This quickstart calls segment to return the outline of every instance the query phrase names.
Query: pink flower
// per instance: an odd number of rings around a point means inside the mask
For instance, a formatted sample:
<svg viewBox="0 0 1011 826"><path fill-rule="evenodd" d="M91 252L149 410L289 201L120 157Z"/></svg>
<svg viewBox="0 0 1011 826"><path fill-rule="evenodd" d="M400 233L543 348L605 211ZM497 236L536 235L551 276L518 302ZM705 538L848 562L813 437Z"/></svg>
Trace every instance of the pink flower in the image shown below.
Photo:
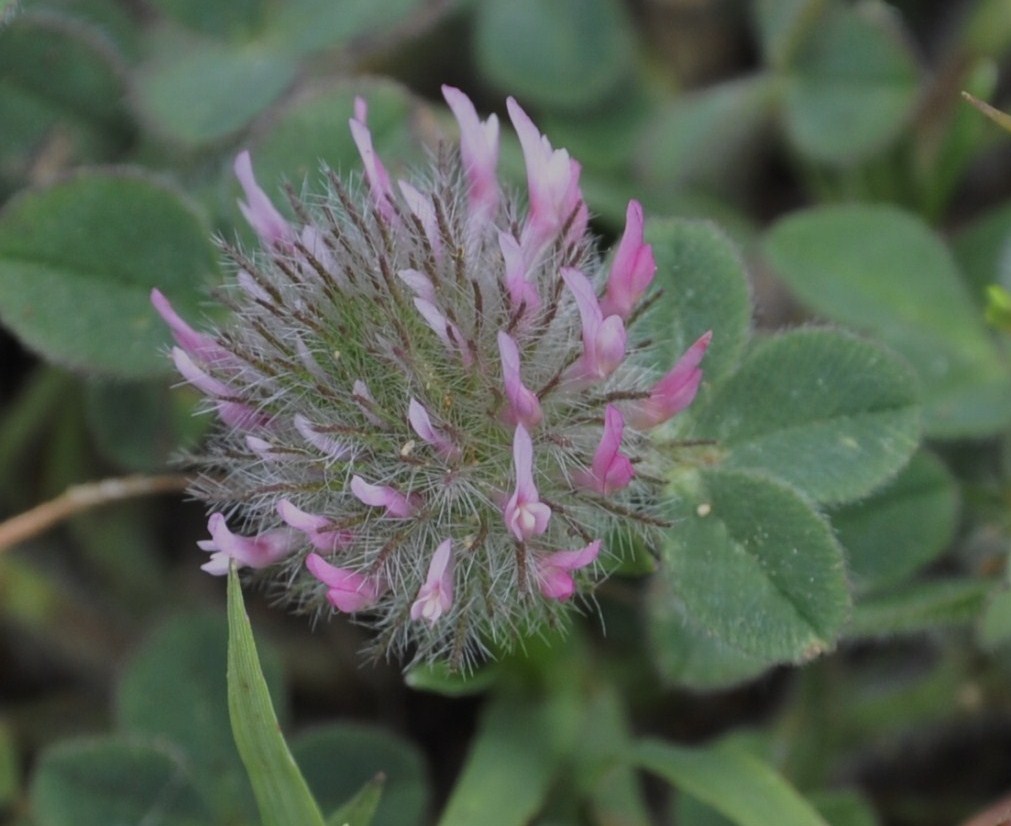
<svg viewBox="0 0 1011 826"><path fill-rule="evenodd" d="M525 541L546 531L551 515L551 508L539 501L539 494L533 478L533 453L531 437L521 423L515 429L513 453L516 479L516 487L504 509L504 516L507 527L519 541Z"/></svg>
<svg viewBox="0 0 1011 826"><path fill-rule="evenodd" d="M496 115L492 114L483 122L479 120L475 108L469 98L458 89L444 84L441 90L460 127L460 149L469 187L470 207L475 216L481 217L493 213L498 203L499 189L496 173L499 145L499 123Z"/></svg>
<svg viewBox="0 0 1011 826"><path fill-rule="evenodd" d="M326 517L305 512L298 508L288 500L280 500L277 505L277 511L283 521L291 527L303 533L312 545L318 550L331 553L341 548L347 547L353 540L353 535L348 531L335 528L332 521Z"/></svg>
<svg viewBox="0 0 1011 826"><path fill-rule="evenodd" d="M351 454L351 449L345 443L322 432L302 414L296 414L292 420L294 427L306 442L334 461L338 461L348 458Z"/></svg>
<svg viewBox="0 0 1011 826"><path fill-rule="evenodd" d="M216 399L215 408L222 421L231 427L242 429L250 429L267 426L270 421L269 417L245 404L231 400L235 395L231 388L223 382L214 378L197 366L186 352L177 346L170 351L176 368L185 379L206 395Z"/></svg>
<svg viewBox="0 0 1011 826"><path fill-rule="evenodd" d="M702 372L699 365L711 341L713 331L708 331L690 346L674 366L653 388L648 398L631 405L628 410L629 423L634 427L641 430L654 427L668 420L692 403L696 394L702 378Z"/></svg>
<svg viewBox="0 0 1011 826"><path fill-rule="evenodd" d="M193 330L176 312L168 300L158 289L154 287L150 294L151 303L158 313L168 326L172 335L178 346L190 356L206 364L216 364L228 362L233 359L232 355L215 341L213 337Z"/></svg>
<svg viewBox="0 0 1011 826"><path fill-rule="evenodd" d="M577 483L604 496L608 496L628 485L634 474L633 466L627 457L620 452L620 448L624 426L624 418L616 406L608 404L605 410L605 423L602 437L593 457L590 471L577 475Z"/></svg>
<svg viewBox="0 0 1011 826"><path fill-rule="evenodd" d="M441 310L432 302L422 298L414 298L414 305L425 321L448 349L458 351L465 366L470 366L473 361L459 328L445 316Z"/></svg>
<svg viewBox="0 0 1011 826"><path fill-rule="evenodd" d="M562 601L569 599L575 593L575 584L571 572L591 564L598 556L602 542L596 540L580 550L555 552L537 562L538 583L541 594L547 598Z"/></svg>
<svg viewBox="0 0 1011 826"><path fill-rule="evenodd" d="M353 384L352 389L352 397L367 420L374 425L381 427L384 425L384 421L375 411L377 407L377 403L367 385L361 379L357 379Z"/></svg>
<svg viewBox="0 0 1011 826"><path fill-rule="evenodd" d="M426 579L410 609L411 619L416 621L423 619L433 624L450 609L453 601L453 560L451 552L451 539L446 539L438 546L431 559Z"/></svg>
<svg viewBox="0 0 1011 826"><path fill-rule="evenodd" d="M605 319L596 298L592 285L583 273L573 268L562 268L561 276L574 297L581 317L582 329L583 354L570 370L569 377L578 380L597 380L605 378L613 372L624 359L627 337L623 322L619 316L611 315Z"/></svg>
<svg viewBox="0 0 1011 826"><path fill-rule="evenodd" d="M526 318L535 313L540 307L540 298L536 285L528 281L528 263L524 252L519 243L509 232L499 232L499 243L505 265L505 283L513 312L517 312L521 306L524 308L522 317Z"/></svg>
<svg viewBox="0 0 1011 826"><path fill-rule="evenodd" d="M628 204L625 230L614 257L605 295L601 307L604 316L616 315L627 321L634 307L651 283L656 269L656 265L651 246L644 243L643 230L643 212L640 204L633 200Z"/></svg>
<svg viewBox="0 0 1011 826"><path fill-rule="evenodd" d="M289 243L293 236L290 226L256 182L249 152L244 150L236 157L233 168L246 197L246 202L239 201L239 207L243 215L265 246L275 246Z"/></svg>
<svg viewBox="0 0 1011 826"><path fill-rule="evenodd" d="M418 497L414 496L409 497L402 494L390 486L374 485L367 483L359 475L353 475L351 482L351 490L354 496L365 505L376 507L385 507L387 516L398 518L407 518L413 516L419 506Z"/></svg>
<svg viewBox="0 0 1011 826"><path fill-rule="evenodd" d="M531 258L536 258L541 248L555 237L575 212L575 218L569 231L569 237L580 237L585 231L588 213L579 186L580 166L564 149L554 150L546 137L542 135L521 107L510 97L507 101L507 107L515 130L520 141L526 166L530 204L530 214L522 233L521 240L525 249L531 252Z"/></svg>
<svg viewBox="0 0 1011 826"><path fill-rule="evenodd" d="M436 302L436 297L435 288L430 278L419 270L411 268L405 268L397 272L398 276L418 298L432 304Z"/></svg>
<svg viewBox="0 0 1011 826"><path fill-rule="evenodd" d="M393 219L395 213L392 205L393 193L388 173L374 149L371 134L366 124L367 106L363 98L357 97L355 103L355 115L349 122L352 137L358 149L376 208L383 217L389 221Z"/></svg>
<svg viewBox="0 0 1011 826"><path fill-rule="evenodd" d="M419 437L436 448L445 458L450 459L456 458L459 454L459 450L451 440L433 426L427 411L417 400L412 397L409 402L408 417L411 427Z"/></svg>
<svg viewBox="0 0 1011 826"><path fill-rule="evenodd" d="M326 598L331 605L340 611L347 613L354 613L374 605L385 590L385 583L379 578L371 577L346 569L336 567L326 562L320 555L313 553L306 557L306 566L310 572L328 588Z"/></svg>
<svg viewBox="0 0 1011 826"><path fill-rule="evenodd" d="M498 343L503 375L504 389L509 402L511 423L519 423L531 430L541 422L543 414L537 396L522 383L520 372L520 360L517 346L513 338L503 331L498 331Z"/></svg>
<svg viewBox="0 0 1011 826"><path fill-rule="evenodd" d="M411 184L404 181L399 181L398 185L411 212L420 222L434 254L437 259L441 257L442 251L442 241L435 211L432 201Z"/></svg>
<svg viewBox="0 0 1011 826"><path fill-rule="evenodd" d="M291 554L302 542L295 531L283 528L269 531L256 536L244 536L232 533L227 526L225 518L221 513L212 513L208 521L208 530L211 535L211 540L202 540L197 543L202 550L212 552L211 559L200 568L213 575L223 575L228 573L230 561L234 559L239 567L263 568L269 566Z"/></svg>

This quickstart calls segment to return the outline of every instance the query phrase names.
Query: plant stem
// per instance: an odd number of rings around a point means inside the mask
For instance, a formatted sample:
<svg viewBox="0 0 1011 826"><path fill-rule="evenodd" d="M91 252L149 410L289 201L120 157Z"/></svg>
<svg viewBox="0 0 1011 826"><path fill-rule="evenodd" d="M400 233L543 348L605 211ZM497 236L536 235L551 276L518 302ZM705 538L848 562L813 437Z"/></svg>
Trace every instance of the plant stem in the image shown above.
<svg viewBox="0 0 1011 826"><path fill-rule="evenodd" d="M72 486L55 498L0 523L0 552L42 533L59 523L77 514L108 504L135 497L177 492L185 489L188 479L181 475L165 475L151 476L136 475L109 479Z"/></svg>

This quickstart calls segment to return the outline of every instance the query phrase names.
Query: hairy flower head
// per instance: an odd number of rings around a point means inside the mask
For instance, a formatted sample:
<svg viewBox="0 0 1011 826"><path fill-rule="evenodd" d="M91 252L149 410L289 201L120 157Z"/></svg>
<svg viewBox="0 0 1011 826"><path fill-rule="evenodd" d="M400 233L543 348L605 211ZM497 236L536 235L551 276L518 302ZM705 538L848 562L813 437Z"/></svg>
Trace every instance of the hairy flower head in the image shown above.
<svg viewBox="0 0 1011 826"><path fill-rule="evenodd" d="M460 126L460 151L441 151L425 175L394 182L372 144L364 101L358 100L349 127L364 164L360 184L350 185L326 169L327 192L317 199L290 198L294 221L286 220L256 182L247 152L234 165L245 196L240 208L261 242L253 254L226 246L236 277L223 294L232 318L215 332L195 332L158 291L151 299L177 341L172 356L182 377L203 392L220 423L204 455L192 490L210 509L207 571L220 575L230 563L274 573L280 592L300 610L351 613L374 629L374 651L462 665L564 619L574 595L590 593L612 559L614 537L636 531L653 541L665 464L648 432L691 404L699 384L708 333L663 377L645 369L634 327L647 303L655 264L642 232L642 209L633 201L614 262L608 267L596 253L579 184L580 166L562 149L555 150L513 99L507 106L527 163L528 197L518 198L498 182L498 119L481 120L465 94L447 87L443 93Z"/></svg>

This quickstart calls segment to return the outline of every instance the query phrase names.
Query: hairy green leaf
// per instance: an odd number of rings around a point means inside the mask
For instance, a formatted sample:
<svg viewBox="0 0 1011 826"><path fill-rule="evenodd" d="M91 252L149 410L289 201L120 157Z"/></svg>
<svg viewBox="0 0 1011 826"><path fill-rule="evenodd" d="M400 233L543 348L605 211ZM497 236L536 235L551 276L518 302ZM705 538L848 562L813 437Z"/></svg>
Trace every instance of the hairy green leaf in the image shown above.
<svg viewBox="0 0 1011 826"><path fill-rule="evenodd" d="M383 777L381 798L378 802L372 826L413 826L424 822L429 802L429 796L424 759L413 744L394 735L376 728L354 723L334 723L307 732L292 740L291 750L322 810L330 811L342 806L360 790L367 798L371 794L365 791L378 775Z"/></svg>
<svg viewBox="0 0 1011 826"><path fill-rule="evenodd" d="M724 467L746 469L785 480L818 502L843 502L864 494L901 469L918 444L920 415L916 379L898 358L872 343L840 332L821 329L802 329L762 341L753 348L739 369L691 412L695 423L691 437L715 440Z"/></svg>
<svg viewBox="0 0 1011 826"><path fill-rule="evenodd" d="M742 355L749 337L751 305L749 290L740 253L724 233L711 223L670 219L648 222L644 236L652 246L657 265L653 289L662 290L662 296L642 321L645 337L654 341L653 366L665 373L692 343L709 329L714 335L703 365L706 384L714 384L735 367Z"/></svg>
<svg viewBox="0 0 1011 826"><path fill-rule="evenodd" d="M692 622L730 647L767 661L804 661L832 647L848 613L849 601L842 552L828 525L794 489L777 481L741 471L714 469L676 480L673 493L679 498L669 513L674 526L667 534L664 549L667 563L658 574L669 577Z"/></svg>
<svg viewBox="0 0 1011 826"><path fill-rule="evenodd" d="M105 738L89 740L66 741L43 752L30 787L33 810L41 826L110 826L114 824L157 823L161 826L208 826L212 819L193 786L182 761L169 745L124 738Z"/></svg>
<svg viewBox="0 0 1011 826"><path fill-rule="evenodd" d="M182 313L193 305L198 286L217 272L216 257L205 225L174 192L134 172L86 172L43 190L25 192L10 201L0 216L0 318L24 343L52 361L72 368L126 378L145 377L168 370L170 363L164 354L169 334L150 304L150 290L157 286L176 303Z"/></svg>
<svg viewBox="0 0 1011 826"><path fill-rule="evenodd" d="M810 209L785 218L773 226L764 241L764 251L775 270L803 302L822 315L873 334L905 356L919 374L923 386L925 425L928 435L946 437L986 435L1011 422L1011 379L983 325L981 313L967 292L950 252L940 239L917 218L894 207L882 205L846 205Z"/></svg>
<svg viewBox="0 0 1011 826"><path fill-rule="evenodd" d="M943 464L930 453L918 453L896 477L867 499L833 510L830 517L839 539L846 550L850 578L859 589L869 590L898 583L935 558L953 538L958 512L958 492L954 480Z"/></svg>
<svg viewBox="0 0 1011 826"><path fill-rule="evenodd" d="M619 84L630 77L634 63L632 31L623 6L615 0L483 0L476 8L474 43L475 57L479 70L494 84L514 94L525 102L558 110L574 110L591 108L615 92Z"/></svg>

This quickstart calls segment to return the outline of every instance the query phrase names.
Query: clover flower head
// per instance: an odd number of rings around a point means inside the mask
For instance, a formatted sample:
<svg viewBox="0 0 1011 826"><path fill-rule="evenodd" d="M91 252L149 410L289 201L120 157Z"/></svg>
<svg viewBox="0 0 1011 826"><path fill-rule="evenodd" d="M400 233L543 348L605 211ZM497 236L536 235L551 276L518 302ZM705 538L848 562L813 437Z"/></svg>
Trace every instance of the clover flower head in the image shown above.
<svg viewBox="0 0 1011 826"><path fill-rule="evenodd" d="M633 201L611 266L605 265L587 228L588 211L579 187L580 167L563 149L555 149L513 99L507 107L528 168L525 198L500 183L497 173L499 125L494 115L482 121L464 93L446 86L443 94L460 127L460 150L440 150L424 174L398 181L381 161L368 127L366 103L359 98L348 126L362 159L362 174L350 183L325 169L327 191L316 199L291 196L286 218L256 182L249 153L240 154L234 167L244 194L239 206L260 242L255 252L223 244L236 275L222 293L233 314L217 331L196 331L155 290L151 299L176 341L171 355L182 378L202 392L219 422L199 464L192 490L210 509L207 571L222 575L232 562L266 578L300 611L348 613L371 628L373 652L464 667L548 625L559 625L604 576L622 531L656 540L666 462L650 432L685 408L698 391L707 332L665 376L652 373L636 332L656 266L643 234L643 210Z"/></svg>

